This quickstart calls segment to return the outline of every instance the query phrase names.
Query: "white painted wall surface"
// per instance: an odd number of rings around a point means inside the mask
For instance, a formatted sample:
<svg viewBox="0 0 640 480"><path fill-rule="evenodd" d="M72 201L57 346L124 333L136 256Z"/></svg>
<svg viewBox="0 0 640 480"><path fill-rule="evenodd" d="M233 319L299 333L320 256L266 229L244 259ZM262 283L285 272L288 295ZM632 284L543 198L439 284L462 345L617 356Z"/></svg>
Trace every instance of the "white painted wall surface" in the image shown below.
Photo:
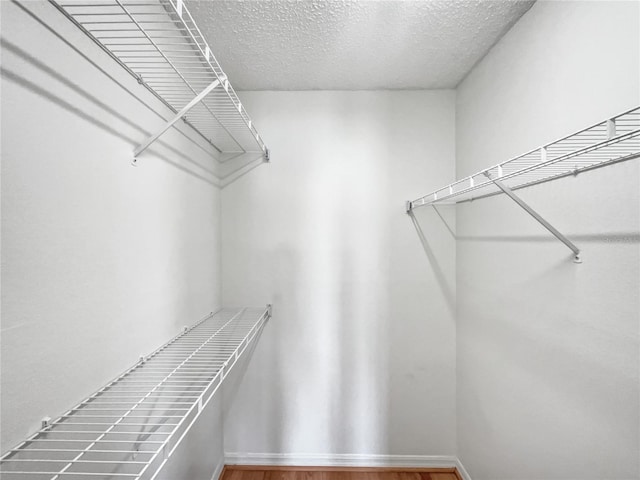
<svg viewBox="0 0 640 480"><path fill-rule="evenodd" d="M569 251L506 197L494 197L458 207L457 290L458 294L457 369L459 457L474 480L505 479L639 479L639 430L640 230L639 165L637 160L520 191L523 198L584 250L584 264L572 264ZM457 174L462 177L640 104L640 4L636 2L540 2L535 4L459 86L457 100Z"/></svg>
<svg viewBox="0 0 640 480"><path fill-rule="evenodd" d="M11 447L37 428L42 416L56 417L137 361L140 354L148 353L175 335L186 324L191 324L220 305L219 217L220 193L209 170L213 163L209 150L200 137L184 125L166 133L166 137L140 158L139 167L129 165L134 146L163 123L159 113L168 119L169 111L48 2L24 2L23 8L12 2L1 2L2 14L2 379L2 452ZM215 456L215 442L221 443L221 430L209 428L210 457L188 458L209 465ZM200 474L188 478L210 478L201 465L190 466ZM61 35L56 35L39 22L47 23Z"/></svg>
<svg viewBox="0 0 640 480"><path fill-rule="evenodd" d="M225 464L224 451L223 428L223 397L218 393L212 398L210 402L204 409L179 446L161 470L157 478L159 480L216 480Z"/></svg>
<svg viewBox="0 0 640 480"><path fill-rule="evenodd" d="M420 92L243 92L243 99L272 151L272 162L222 190L223 301L228 305L273 303L273 317L254 354L225 423L225 451L233 453L454 455L455 451L455 246L453 237L433 211L420 212L418 219L429 240L423 248L411 219L404 212L404 201L454 177L454 91L424 91Z"/></svg>

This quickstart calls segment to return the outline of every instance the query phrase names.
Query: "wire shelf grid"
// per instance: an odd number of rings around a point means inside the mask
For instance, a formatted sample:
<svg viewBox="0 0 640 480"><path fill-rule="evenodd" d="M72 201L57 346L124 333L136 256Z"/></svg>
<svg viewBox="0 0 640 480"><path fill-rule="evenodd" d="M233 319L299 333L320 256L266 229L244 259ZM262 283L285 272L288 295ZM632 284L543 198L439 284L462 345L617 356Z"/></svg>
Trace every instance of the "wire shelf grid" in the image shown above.
<svg viewBox="0 0 640 480"><path fill-rule="evenodd" d="M267 148L237 95L217 61L205 39L182 0L49 0L61 11L155 95L177 113L216 79L220 84L182 118L190 124L221 153L238 154L257 152L267 156Z"/></svg>
<svg viewBox="0 0 640 480"><path fill-rule="evenodd" d="M430 205L453 204L502 193L499 187L494 184L491 179L499 180L513 190L519 189L611 164L640 157L640 106L578 132L457 181L410 202L409 209Z"/></svg>
<svg viewBox="0 0 640 480"><path fill-rule="evenodd" d="M170 341L114 380L0 458L0 477L4 480L47 479L51 480L89 478L100 480L125 478L140 479L152 479L172 453L242 354L254 343L271 314L269 306L262 308L224 309L205 318Z"/></svg>

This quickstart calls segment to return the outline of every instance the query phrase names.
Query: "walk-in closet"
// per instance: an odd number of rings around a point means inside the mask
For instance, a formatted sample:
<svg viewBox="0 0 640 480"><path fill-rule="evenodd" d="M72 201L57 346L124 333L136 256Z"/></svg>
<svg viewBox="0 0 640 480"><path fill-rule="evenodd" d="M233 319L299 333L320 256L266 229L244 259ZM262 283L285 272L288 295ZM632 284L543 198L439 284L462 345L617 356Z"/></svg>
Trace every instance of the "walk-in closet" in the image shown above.
<svg viewBox="0 0 640 480"><path fill-rule="evenodd" d="M0 0L1 307L0 328L0 479L15 480L640 480L640 1L625 0Z"/></svg>

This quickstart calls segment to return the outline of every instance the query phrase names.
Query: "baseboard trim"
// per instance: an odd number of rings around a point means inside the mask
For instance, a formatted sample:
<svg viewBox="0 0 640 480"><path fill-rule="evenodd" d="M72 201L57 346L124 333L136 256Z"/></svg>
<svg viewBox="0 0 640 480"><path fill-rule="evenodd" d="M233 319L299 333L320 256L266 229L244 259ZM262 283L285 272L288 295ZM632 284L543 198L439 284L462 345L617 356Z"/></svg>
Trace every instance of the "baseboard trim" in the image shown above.
<svg viewBox="0 0 640 480"><path fill-rule="evenodd" d="M223 459L218 464L215 469L211 478L211 480L218 480L220 479L224 469L226 461L227 460Z"/></svg>
<svg viewBox="0 0 640 480"><path fill-rule="evenodd" d="M430 467L439 468L454 468L458 466L458 459L454 456L393 455L342 454L281 454L259 453L242 453L230 452L225 454L225 462L230 465L294 466L335 467L373 467L426 468ZM471 480L466 478L463 480Z"/></svg>
<svg viewBox="0 0 640 480"><path fill-rule="evenodd" d="M459 458L456 458L456 470L458 474L459 477L461 477L461 480L471 480L470 476L464 467Z"/></svg>

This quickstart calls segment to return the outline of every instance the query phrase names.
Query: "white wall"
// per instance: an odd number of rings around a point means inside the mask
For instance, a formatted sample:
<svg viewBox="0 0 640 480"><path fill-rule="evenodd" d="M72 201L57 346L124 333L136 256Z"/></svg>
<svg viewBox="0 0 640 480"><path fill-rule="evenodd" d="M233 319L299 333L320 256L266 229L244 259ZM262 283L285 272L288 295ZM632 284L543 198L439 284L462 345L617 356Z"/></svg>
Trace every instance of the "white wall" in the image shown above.
<svg viewBox="0 0 640 480"><path fill-rule="evenodd" d="M274 315L245 371L228 390L225 451L237 453L459 455L475 480L552 478L575 479L638 479L639 367L640 204L637 161L524 190L521 195L584 249L584 264L572 264L567 250L503 197L458 207L458 212L419 209L414 222L403 213L403 202L452 180L478 170L640 103L639 5L631 2L538 2L460 85L456 101L455 92L243 92L243 100L273 151L273 164L256 169L218 194L209 147L183 124L146 155L136 169L129 165L131 150L170 113L48 3L0 2L2 9L2 451L35 430L44 415L58 415L188 324L220 305L274 303ZM168 467L164 478L207 478L221 458L221 401L216 401ZM53 26L60 36L49 31L38 19Z"/></svg>
<svg viewBox="0 0 640 480"><path fill-rule="evenodd" d="M570 252L506 197L496 197L461 206L457 210L458 241L457 256L458 324L457 335L458 385L458 433L460 458L474 480L503 479L639 479L639 327L640 229L639 166L636 160L520 191L523 198L584 250L584 264L572 264ZM636 2L537 2L458 87L456 127L457 173L459 178L640 104L640 4Z"/></svg>
<svg viewBox="0 0 640 480"><path fill-rule="evenodd" d="M0 2L2 7L2 353L2 452L35 430L43 416L56 417L137 361L140 354L148 353L177 333L184 324L191 324L220 305L220 194L211 171L214 161L204 140L186 126L168 132L162 141L141 157L139 167L130 166L132 148L163 123L160 114L168 119L171 112L47 2L24 2L23 8L12 2ZM212 464L216 438L221 445L221 433L209 424L210 456L188 459ZM188 478L210 478L210 472ZM57 36L42 23L52 26Z"/></svg>
<svg viewBox="0 0 640 480"><path fill-rule="evenodd" d="M224 466L223 413L223 403L222 396L218 392L203 410L198 418L173 454L162 468L157 476L158 480L217 480L219 474Z"/></svg>
<svg viewBox="0 0 640 480"><path fill-rule="evenodd" d="M273 317L258 346L225 423L225 451L232 453L332 454L336 453L455 455L455 245L452 235L433 211L418 212L418 220L427 237L424 247L410 218L404 212L404 201L454 177L454 93L450 91L414 92L243 92L243 99L272 151L272 162L222 190L223 301L227 305L273 303Z"/></svg>

